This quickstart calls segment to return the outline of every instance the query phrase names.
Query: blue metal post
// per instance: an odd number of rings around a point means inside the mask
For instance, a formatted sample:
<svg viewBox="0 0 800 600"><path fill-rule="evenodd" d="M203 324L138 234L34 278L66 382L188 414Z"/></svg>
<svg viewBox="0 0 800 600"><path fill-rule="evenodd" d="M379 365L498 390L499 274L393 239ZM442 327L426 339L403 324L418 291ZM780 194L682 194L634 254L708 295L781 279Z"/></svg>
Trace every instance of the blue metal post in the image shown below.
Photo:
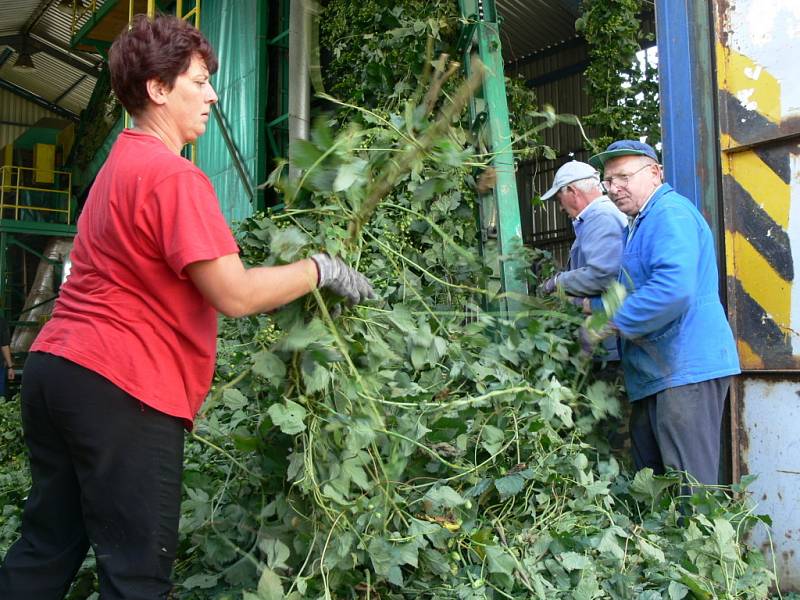
<svg viewBox="0 0 800 600"><path fill-rule="evenodd" d="M656 16L662 132L662 151L666 180L680 193L687 197L702 211L714 234L719 257L720 232L722 227L720 210L718 134L714 100L716 94L712 21L707 3L690 0L656 0Z"/></svg>

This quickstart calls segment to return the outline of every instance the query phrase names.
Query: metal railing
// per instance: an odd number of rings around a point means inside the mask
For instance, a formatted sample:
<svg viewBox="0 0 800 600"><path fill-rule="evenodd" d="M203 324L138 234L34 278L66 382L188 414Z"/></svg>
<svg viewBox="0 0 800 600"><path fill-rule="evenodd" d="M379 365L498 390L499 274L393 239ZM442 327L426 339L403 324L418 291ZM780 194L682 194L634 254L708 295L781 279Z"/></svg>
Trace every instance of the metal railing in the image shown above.
<svg viewBox="0 0 800 600"><path fill-rule="evenodd" d="M88 13L89 14L93 14L97 11L96 0L90 0L88 4L84 6L83 2L77 2L73 0L72 4L71 37L74 37L78 29L78 24L81 18Z"/></svg>
<svg viewBox="0 0 800 600"><path fill-rule="evenodd" d="M13 220L26 220L25 215L20 219L20 213L26 211L33 211L45 214L64 215L64 222L68 225L72 223L71 180L71 173L67 171L47 170L10 165L0 166L0 218L8 218L6 214L13 211ZM35 175L44 173L52 174L53 184L47 187L35 183ZM43 199L55 200L49 205L40 204ZM24 199L23 192L32 192ZM25 203L20 202L25 199Z"/></svg>

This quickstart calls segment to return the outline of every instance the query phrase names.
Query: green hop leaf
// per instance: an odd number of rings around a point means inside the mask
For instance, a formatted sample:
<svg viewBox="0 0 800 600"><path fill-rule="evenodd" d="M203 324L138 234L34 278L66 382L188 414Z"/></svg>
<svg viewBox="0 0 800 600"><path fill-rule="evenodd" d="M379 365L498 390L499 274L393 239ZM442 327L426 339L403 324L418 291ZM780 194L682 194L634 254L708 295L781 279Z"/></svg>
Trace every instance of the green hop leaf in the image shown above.
<svg viewBox="0 0 800 600"><path fill-rule="evenodd" d="M307 412L305 408L295 402L287 399L284 404L274 404L269 407L268 413L274 424L279 427L282 432L288 435L294 435L305 430L306 427L304 422Z"/></svg>

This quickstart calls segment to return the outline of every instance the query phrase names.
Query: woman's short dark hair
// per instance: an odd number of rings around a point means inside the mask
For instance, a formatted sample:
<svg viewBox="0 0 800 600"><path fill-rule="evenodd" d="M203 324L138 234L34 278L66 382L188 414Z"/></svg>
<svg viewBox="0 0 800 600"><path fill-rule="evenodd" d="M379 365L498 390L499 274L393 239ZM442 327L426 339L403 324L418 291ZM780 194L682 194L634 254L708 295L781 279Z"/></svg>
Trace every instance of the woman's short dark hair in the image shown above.
<svg viewBox="0 0 800 600"><path fill-rule="evenodd" d="M173 16L159 15L152 19L144 15L136 15L130 27L121 33L113 43L109 52L109 63L112 87L117 97L128 112L135 116L145 109L148 102L147 81L156 78L171 89L177 77L188 69L194 55L198 55L203 59L210 74L216 73L218 63L212 47L202 33L186 21Z"/></svg>

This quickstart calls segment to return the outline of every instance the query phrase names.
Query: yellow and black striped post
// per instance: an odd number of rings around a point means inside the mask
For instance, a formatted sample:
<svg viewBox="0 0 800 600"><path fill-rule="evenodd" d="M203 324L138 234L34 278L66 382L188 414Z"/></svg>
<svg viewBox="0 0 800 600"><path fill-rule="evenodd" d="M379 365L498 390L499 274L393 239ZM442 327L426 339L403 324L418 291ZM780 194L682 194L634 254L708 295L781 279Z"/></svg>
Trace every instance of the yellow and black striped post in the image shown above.
<svg viewBox="0 0 800 600"><path fill-rule="evenodd" d="M793 350L792 338L796 336L792 323L792 288L795 277L790 232L792 154L796 152L797 142L789 144L782 132L786 126L782 119L780 82L764 68L743 54L718 42L717 57L721 125L720 142L726 231L725 237L728 296L742 367L748 370L777 370L794 369L800 366L800 358Z"/></svg>

